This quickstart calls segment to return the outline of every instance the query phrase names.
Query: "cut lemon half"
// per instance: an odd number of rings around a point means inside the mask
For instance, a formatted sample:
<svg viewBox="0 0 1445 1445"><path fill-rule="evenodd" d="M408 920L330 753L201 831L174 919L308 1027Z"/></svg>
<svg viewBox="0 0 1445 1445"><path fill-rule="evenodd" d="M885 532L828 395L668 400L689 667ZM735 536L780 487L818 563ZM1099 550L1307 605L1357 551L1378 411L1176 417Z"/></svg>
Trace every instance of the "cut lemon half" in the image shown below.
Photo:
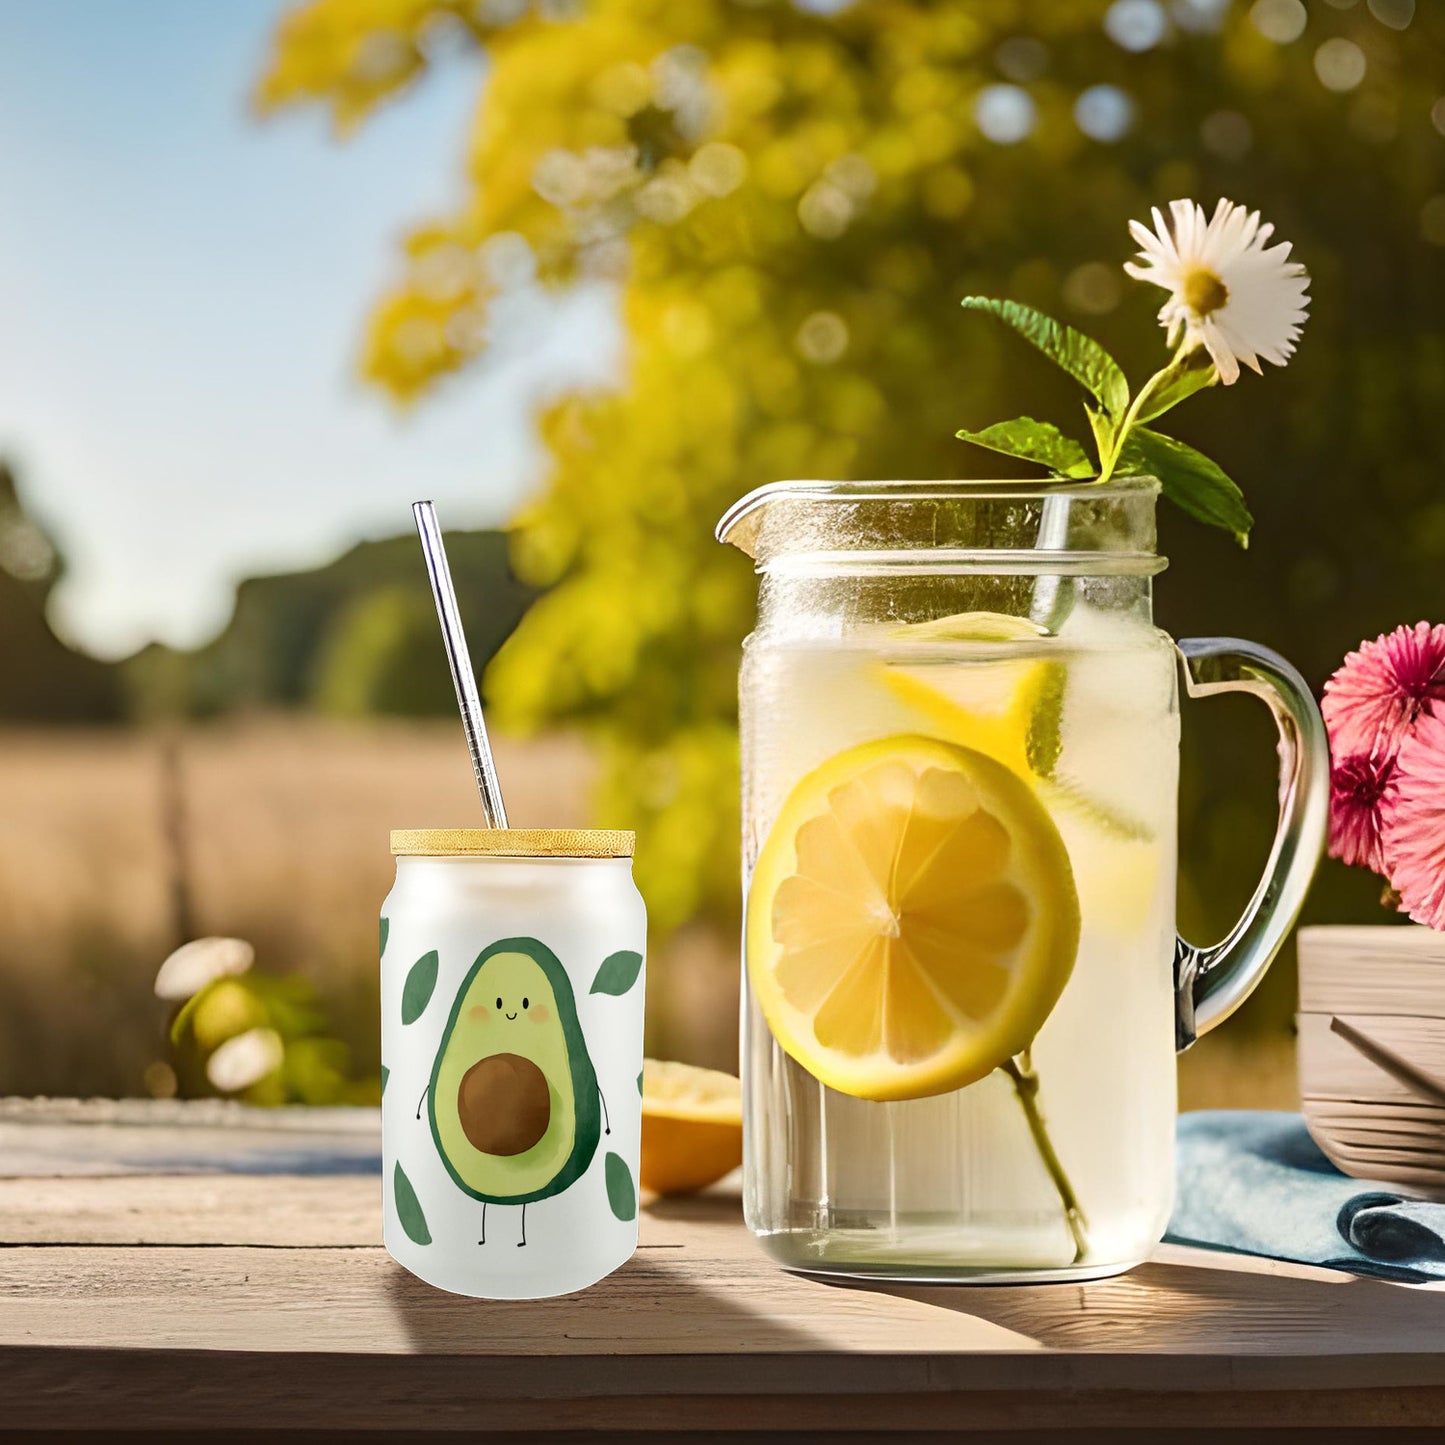
<svg viewBox="0 0 1445 1445"><path fill-rule="evenodd" d="M680 1063L644 1059L642 1079L642 1118L640 1180L643 1186L659 1194L690 1193L716 1181L742 1163L741 1084L733 1075Z"/></svg>
<svg viewBox="0 0 1445 1445"><path fill-rule="evenodd" d="M746 947L750 985L775 1037L786 1052L823 1083L846 1094L877 1100L917 1098L949 1091L976 1081L1028 1046L1055 1005L1073 967L1079 936L1079 904L1069 859L1059 833L1031 787L1006 767L978 751L924 736L904 735L862 745L838 754L799 782L786 801L758 857L749 889Z"/></svg>

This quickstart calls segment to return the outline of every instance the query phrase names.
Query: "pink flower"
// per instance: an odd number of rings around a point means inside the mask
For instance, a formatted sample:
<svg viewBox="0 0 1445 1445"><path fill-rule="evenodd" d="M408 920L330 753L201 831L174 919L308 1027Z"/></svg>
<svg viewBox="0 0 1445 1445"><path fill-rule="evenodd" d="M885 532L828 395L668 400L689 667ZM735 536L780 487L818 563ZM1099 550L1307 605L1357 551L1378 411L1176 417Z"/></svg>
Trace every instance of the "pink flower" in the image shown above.
<svg viewBox="0 0 1445 1445"><path fill-rule="evenodd" d="M1401 906L1415 922L1445 931L1445 714L1423 715L1399 752L1394 793L1383 834L1385 868L1391 884L1401 897Z"/></svg>
<svg viewBox="0 0 1445 1445"><path fill-rule="evenodd" d="M1363 753L1336 759L1332 765L1329 831L1329 855L1353 866L1363 866L1378 873L1383 871L1382 833L1385 818L1392 813L1397 781L1395 759L1375 758Z"/></svg>
<svg viewBox="0 0 1445 1445"><path fill-rule="evenodd" d="M1339 759L1358 754L1393 758L1421 715L1445 710L1445 624L1434 626L1422 621L1413 627L1402 626L1348 654L1342 666L1325 685L1322 709L1329 733L1332 751Z"/></svg>

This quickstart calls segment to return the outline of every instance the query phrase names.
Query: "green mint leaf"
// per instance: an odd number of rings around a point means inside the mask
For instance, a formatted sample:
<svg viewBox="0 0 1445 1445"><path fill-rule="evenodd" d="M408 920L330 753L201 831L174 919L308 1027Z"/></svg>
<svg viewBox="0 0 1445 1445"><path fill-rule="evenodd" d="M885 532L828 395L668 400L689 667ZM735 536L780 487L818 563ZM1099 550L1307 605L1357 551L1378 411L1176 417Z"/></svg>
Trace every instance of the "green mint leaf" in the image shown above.
<svg viewBox="0 0 1445 1445"><path fill-rule="evenodd" d="M1118 364L1098 343L1040 312L1019 303L983 297L966 297L961 303L966 309L988 312L1011 327L1085 387L1101 404L1108 415L1115 420L1122 418L1129 405L1129 389L1124 373Z"/></svg>
<svg viewBox="0 0 1445 1445"><path fill-rule="evenodd" d="M961 430L956 434L960 439L993 451L1040 464L1065 477L1084 478L1093 476L1096 470L1083 447L1051 424L1038 422L1028 417L1022 417L1006 422L997 423L977 432Z"/></svg>
<svg viewBox="0 0 1445 1445"><path fill-rule="evenodd" d="M1246 546L1253 520L1239 488L1213 461L1184 443L1140 425L1130 431L1121 459L1124 468L1155 475L1162 484L1164 495L1192 517L1230 532L1241 546Z"/></svg>
<svg viewBox="0 0 1445 1445"><path fill-rule="evenodd" d="M1218 374L1208 353L1201 348L1189 353L1186 357L1167 368L1160 386L1148 397L1135 420L1141 423L1155 419L1198 391L1218 383Z"/></svg>

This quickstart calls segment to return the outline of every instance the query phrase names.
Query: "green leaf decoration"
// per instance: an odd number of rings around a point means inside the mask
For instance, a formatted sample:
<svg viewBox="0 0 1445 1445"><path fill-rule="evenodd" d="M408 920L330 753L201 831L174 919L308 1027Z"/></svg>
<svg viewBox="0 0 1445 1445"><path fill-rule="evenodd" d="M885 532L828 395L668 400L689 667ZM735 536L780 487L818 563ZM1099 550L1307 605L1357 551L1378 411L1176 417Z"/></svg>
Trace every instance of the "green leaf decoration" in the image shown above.
<svg viewBox="0 0 1445 1445"><path fill-rule="evenodd" d="M417 1245L430 1245L432 1239L425 1215L412 1185L398 1161L394 1171L394 1198L398 1218L407 1236Z"/></svg>
<svg viewBox="0 0 1445 1445"><path fill-rule="evenodd" d="M1238 486L1211 460L1185 443L1138 425L1131 430L1122 458L1125 467L1154 475L1162 484L1164 495L1192 517L1230 532L1241 545L1246 547L1253 520Z"/></svg>
<svg viewBox="0 0 1445 1445"><path fill-rule="evenodd" d="M643 1082L644 1076L642 1072L639 1072L637 1079L637 1084L640 1096L643 1092Z"/></svg>
<svg viewBox="0 0 1445 1445"><path fill-rule="evenodd" d="M439 956L435 949L420 957L409 971L403 990L401 1012L403 1025L408 1025L416 1021L426 1009L435 988L438 974Z"/></svg>
<svg viewBox="0 0 1445 1445"><path fill-rule="evenodd" d="M960 439L993 451L1040 464L1065 477L1086 478L1094 475L1096 469L1082 446L1051 424L1038 422L1027 416L995 424L977 432L961 430L956 434Z"/></svg>
<svg viewBox="0 0 1445 1445"><path fill-rule="evenodd" d="M1198 391L1218 383L1218 374L1207 352L1198 349L1188 354L1182 361L1167 367L1164 380L1143 405L1135 420L1140 423L1147 422L1163 414Z"/></svg>
<svg viewBox="0 0 1445 1445"><path fill-rule="evenodd" d="M379 934L379 954L384 956L389 932L389 919L383 915L380 919Z"/></svg>
<svg viewBox="0 0 1445 1445"><path fill-rule="evenodd" d="M383 1065L380 1072L381 1076L381 1090L383 1097L385 1091L390 1072L389 1068Z"/></svg>
<svg viewBox="0 0 1445 1445"><path fill-rule="evenodd" d="M605 1159L605 1178L609 1204L615 1216L622 1221L631 1221L636 1215L636 1193L631 1174L626 1162L616 1153L608 1152Z"/></svg>
<svg viewBox="0 0 1445 1445"><path fill-rule="evenodd" d="M1090 391L1112 418L1122 418L1129 405L1129 391L1126 377L1119 365L1098 343L1032 308L1015 302L983 297L966 297L961 304L967 309L985 311L1007 324Z"/></svg>
<svg viewBox="0 0 1445 1445"><path fill-rule="evenodd" d="M616 996L624 995L633 987L640 973L643 961L643 954L629 950L624 950L613 953L605 959L598 971L590 990L591 995L601 993Z"/></svg>

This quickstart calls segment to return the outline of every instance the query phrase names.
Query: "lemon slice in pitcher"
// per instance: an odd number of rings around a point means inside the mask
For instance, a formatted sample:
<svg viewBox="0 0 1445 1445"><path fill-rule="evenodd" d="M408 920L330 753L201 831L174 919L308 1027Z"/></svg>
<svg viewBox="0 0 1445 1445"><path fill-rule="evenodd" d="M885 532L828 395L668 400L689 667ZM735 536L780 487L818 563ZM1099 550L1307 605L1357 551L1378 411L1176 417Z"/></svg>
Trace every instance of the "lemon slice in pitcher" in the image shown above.
<svg viewBox="0 0 1445 1445"><path fill-rule="evenodd" d="M1028 777L1056 757L1063 674L1060 664L1034 655L994 660L982 666L911 663L897 657L882 666L882 677L889 689L948 740L981 751L1023 776ZM911 647L935 644L1031 642L1048 635L1047 629L1027 619L993 612L970 612L897 627L892 634ZM1052 755L1039 757L1052 743Z"/></svg>
<svg viewBox="0 0 1445 1445"><path fill-rule="evenodd" d="M1115 840L1149 842L1154 835L1148 826L1054 771L1060 756L1068 674L1066 661L1028 655L989 661L977 668L966 663L930 664L893 659L879 666L883 684L944 740L981 751L1032 783L1049 809L1078 816ZM892 634L907 644L1028 642L1049 635L1046 629L1026 618L987 612L972 612L901 626Z"/></svg>
<svg viewBox="0 0 1445 1445"><path fill-rule="evenodd" d="M1079 906L1069 858L1056 828L1032 789L1005 766L974 749L907 734L840 752L802 780L788 797L757 859L748 896L747 954L750 985L773 1033L786 1052L832 1089L866 1099L907 1099L947 1092L979 1079L1028 1046L1057 1001L1073 966L1079 935Z"/></svg>

